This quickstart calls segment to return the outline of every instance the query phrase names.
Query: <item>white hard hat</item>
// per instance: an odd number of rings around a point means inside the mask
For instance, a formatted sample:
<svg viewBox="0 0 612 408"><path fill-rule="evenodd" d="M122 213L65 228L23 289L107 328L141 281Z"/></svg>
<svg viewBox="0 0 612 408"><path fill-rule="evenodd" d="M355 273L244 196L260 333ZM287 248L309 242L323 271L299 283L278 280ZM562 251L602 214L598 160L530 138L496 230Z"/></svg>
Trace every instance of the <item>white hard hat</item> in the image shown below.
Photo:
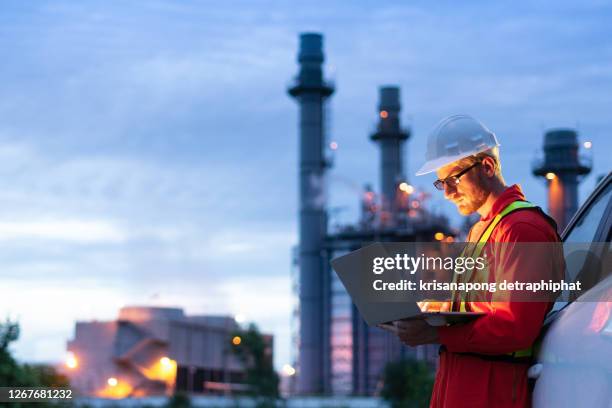
<svg viewBox="0 0 612 408"><path fill-rule="evenodd" d="M439 168L459 160L493 148L500 145L494 133L487 128L479 121L467 115L452 115L440 121L436 126L429 136L427 142L426 161L424 165L417 171L416 175L423 175L434 171Z"/></svg>

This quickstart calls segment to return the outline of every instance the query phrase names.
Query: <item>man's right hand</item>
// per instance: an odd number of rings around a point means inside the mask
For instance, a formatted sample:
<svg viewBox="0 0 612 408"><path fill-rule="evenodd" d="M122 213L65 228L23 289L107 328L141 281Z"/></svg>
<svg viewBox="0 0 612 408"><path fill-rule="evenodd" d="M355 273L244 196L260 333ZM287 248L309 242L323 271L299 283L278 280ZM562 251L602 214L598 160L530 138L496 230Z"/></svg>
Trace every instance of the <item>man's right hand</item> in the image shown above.
<svg viewBox="0 0 612 408"><path fill-rule="evenodd" d="M425 300L417 303L422 312L447 312L451 310L451 301L435 301Z"/></svg>

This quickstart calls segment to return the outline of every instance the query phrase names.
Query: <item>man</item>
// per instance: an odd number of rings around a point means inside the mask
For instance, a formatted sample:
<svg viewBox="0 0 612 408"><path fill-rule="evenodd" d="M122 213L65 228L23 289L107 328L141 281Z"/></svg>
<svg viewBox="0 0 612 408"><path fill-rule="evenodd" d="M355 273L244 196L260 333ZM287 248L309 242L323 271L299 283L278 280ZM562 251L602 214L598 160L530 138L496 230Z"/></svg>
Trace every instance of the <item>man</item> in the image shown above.
<svg viewBox="0 0 612 408"><path fill-rule="evenodd" d="M539 334L544 317L551 307L551 302L501 302L471 301L461 302L454 298L451 302L432 302L421 305L424 310L482 311L487 314L467 324L441 327L433 327L421 320L396 322L400 339L409 346L433 343L441 343L440 360L431 401L431 407L530 407L531 396L527 376L533 344ZM495 135L477 120L465 115L455 115L442 120L429 137L425 164L416 175L421 175L436 171L438 179L434 184L439 189L444 191L444 197L454 203L463 216L477 212L482 218L471 228L467 242L507 243L536 242L559 242L554 222L536 207L527 202L519 185L507 186L502 176L499 155L499 144ZM521 278L521 273L537 268L540 277L548 279L561 279L563 272L562 257L541 257L535 261L499 251L492 245L494 270L488 271L497 280L507 279L513 281Z"/></svg>

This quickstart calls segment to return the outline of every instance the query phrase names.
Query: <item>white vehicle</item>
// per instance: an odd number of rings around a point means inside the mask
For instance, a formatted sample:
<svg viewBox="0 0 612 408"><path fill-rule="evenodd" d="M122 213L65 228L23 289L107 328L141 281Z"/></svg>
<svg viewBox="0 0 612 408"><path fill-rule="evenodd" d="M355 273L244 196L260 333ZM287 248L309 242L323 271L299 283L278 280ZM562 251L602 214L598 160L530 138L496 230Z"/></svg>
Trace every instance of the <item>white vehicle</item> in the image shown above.
<svg viewBox="0 0 612 408"><path fill-rule="evenodd" d="M535 383L533 398L533 407L599 407L612 408L612 281L610 249L612 230L612 173L609 173L574 216L562 235L565 250L575 243L591 243L591 256L566 259L568 275L574 280L584 275L585 265L595 258L601 267L590 283L591 288L572 301L563 303L557 302L545 321L542 343L535 364L529 369L529 376Z"/></svg>

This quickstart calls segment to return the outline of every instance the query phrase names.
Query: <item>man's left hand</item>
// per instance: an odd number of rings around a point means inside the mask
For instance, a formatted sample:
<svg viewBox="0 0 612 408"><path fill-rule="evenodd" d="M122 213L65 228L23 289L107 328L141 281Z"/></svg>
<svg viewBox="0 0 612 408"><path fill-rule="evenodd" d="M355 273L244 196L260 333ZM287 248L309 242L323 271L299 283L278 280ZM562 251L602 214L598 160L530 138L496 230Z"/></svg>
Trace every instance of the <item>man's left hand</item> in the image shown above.
<svg viewBox="0 0 612 408"><path fill-rule="evenodd" d="M410 346L415 346L425 344L431 344L439 342L438 332L436 327L431 326L423 320L409 320L403 321L402 320L394 322L397 329L398 336L403 343Z"/></svg>

